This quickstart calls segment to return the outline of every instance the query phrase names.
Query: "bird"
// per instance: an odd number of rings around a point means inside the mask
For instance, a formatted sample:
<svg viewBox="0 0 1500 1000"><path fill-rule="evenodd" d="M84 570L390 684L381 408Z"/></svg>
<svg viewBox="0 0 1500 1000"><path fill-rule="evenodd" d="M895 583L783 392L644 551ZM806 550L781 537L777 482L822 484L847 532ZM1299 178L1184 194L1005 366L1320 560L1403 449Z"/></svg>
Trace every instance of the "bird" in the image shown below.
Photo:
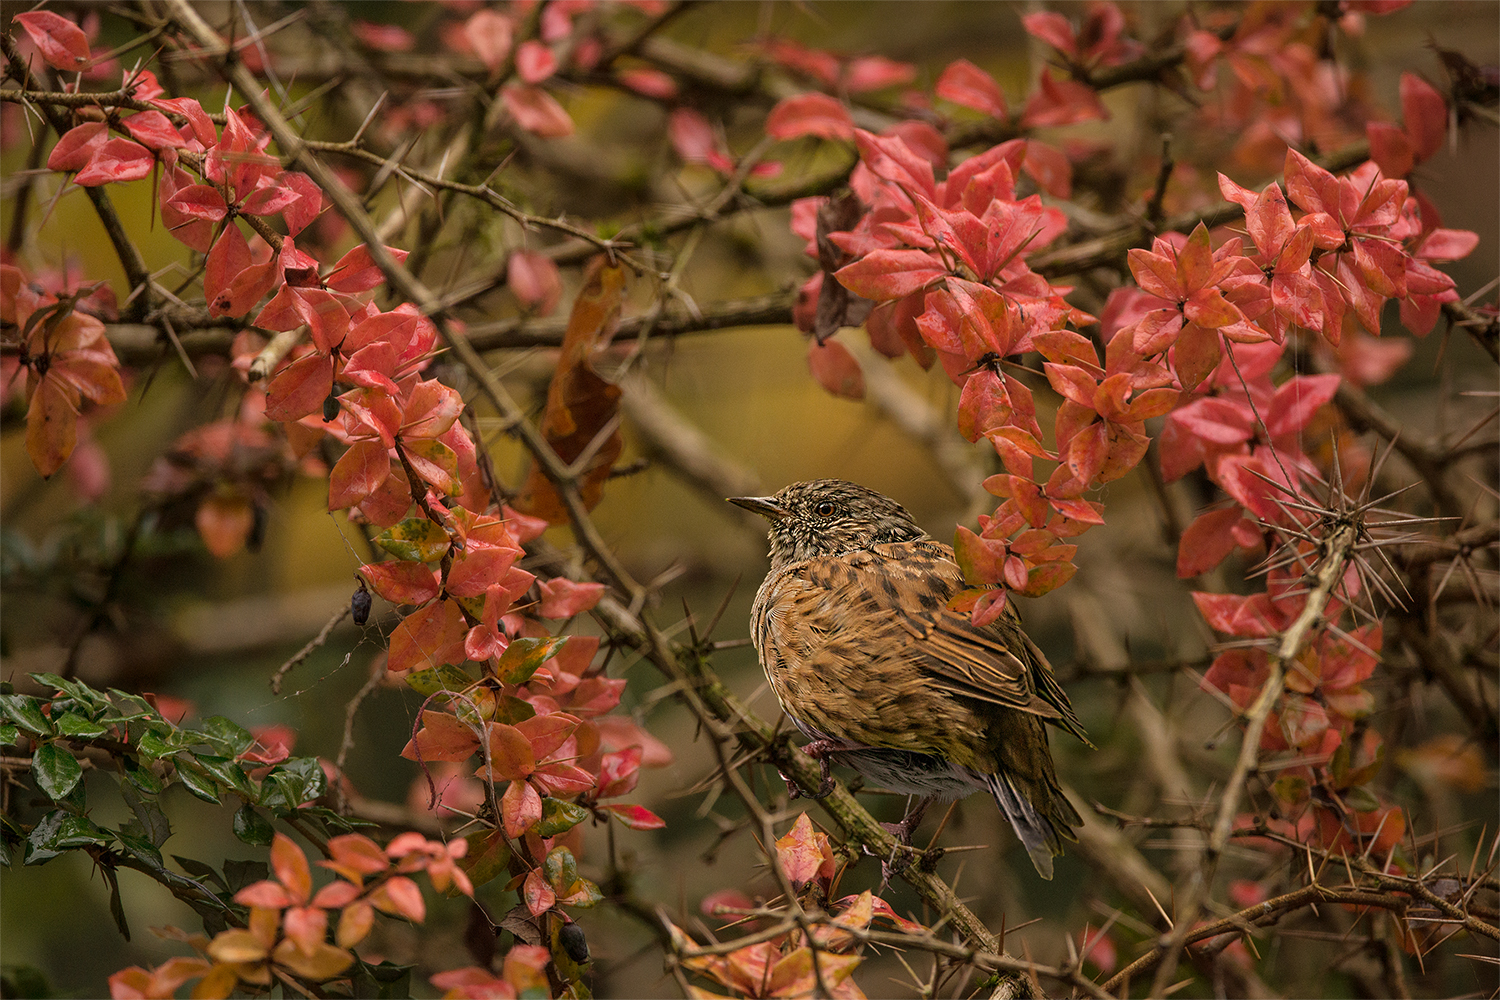
<svg viewBox="0 0 1500 1000"><path fill-rule="evenodd" d="M1024 632L1012 606L994 623L980 628L948 602L967 587L951 546L929 537L897 501L850 481L823 479L792 484L772 495L727 498L769 521L770 568L751 606L751 636L765 674L786 715L809 741L802 749L819 760L823 781L816 798L832 790L830 763L849 766L890 791L923 797L892 830L907 845L930 804L989 791L1043 879L1053 878L1053 859L1082 820L1058 785L1045 722L1061 727L1092 747L1047 659ZM794 798L801 790L788 780Z"/></svg>

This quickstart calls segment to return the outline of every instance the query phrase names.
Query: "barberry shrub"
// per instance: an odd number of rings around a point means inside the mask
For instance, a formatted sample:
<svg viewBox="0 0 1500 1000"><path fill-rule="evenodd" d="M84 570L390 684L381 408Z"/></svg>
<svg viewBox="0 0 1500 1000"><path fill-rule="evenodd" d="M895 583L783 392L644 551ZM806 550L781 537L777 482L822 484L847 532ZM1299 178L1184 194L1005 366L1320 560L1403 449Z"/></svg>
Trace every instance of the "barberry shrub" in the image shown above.
<svg viewBox="0 0 1500 1000"><path fill-rule="evenodd" d="M507 997L659 992L651 954L686 996L863 996L901 975L900 994L1451 994L1496 989L1497 505L1495 223L1474 201L1496 184L1495 6L1376 1L961 8L931 51L896 33L887 55L845 44L841 18L922 22L920 7L759 8L631 2L212 7L164 1L6 12L0 104L6 238L0 266L0 402L5 414L5 676L0 698L6 932L47 937L4 971L7 994L48 989L35 956L83 941L77 921L47 925L32 875L86 856L121 936L171 896L182 915L81 988L127 997L264 995ZM867 464L833 429L859 404L912 438L965 513L940 515L968 585L950 604L982 627L1019 604L1041 633L1065 605L1076 625L1073 660L1053 658L1099 749L1057 752L1085 823L1060 870L1078 891L1038 900L1001 830L969 813L925 851L898 843L844 787L807 811L788 802L818 775L758 702L731 579L662 570L700 510L668 478L714 498L752 491L759 477L724 442L789 427L763 471L863 478L904 499L934 487ZM263 639L228 613L166 641L171 607L229 593L293 525L347 568L338 606L322 626L274 619L268 695L228 698L206 689L193 650L240 658ZM664 398L678 362L717 387L699 425ZM336 712L309 665L369 666ZM777 387L747 385L791 341L805 357ZM958 834L987 841L979 874L944 856ZM720 369L693 364L693 345L733 327L720 351ZM707 515L716 552L742 530L727 508Z"/></svg>

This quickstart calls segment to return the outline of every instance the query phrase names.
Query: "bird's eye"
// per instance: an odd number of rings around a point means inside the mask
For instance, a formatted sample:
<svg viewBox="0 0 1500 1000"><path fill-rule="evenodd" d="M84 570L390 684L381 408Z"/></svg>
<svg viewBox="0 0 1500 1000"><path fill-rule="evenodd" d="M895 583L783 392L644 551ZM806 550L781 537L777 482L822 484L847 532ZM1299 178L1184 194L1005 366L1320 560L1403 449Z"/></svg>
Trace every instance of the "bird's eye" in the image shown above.
<svg viewBox="0 0 1500 1000"><path fill-rule="evenodd" d="M832 515L834 511L834 505L828 501L824 501L817 504L814 510L817 515L823 517L827 517Z"/></svg>

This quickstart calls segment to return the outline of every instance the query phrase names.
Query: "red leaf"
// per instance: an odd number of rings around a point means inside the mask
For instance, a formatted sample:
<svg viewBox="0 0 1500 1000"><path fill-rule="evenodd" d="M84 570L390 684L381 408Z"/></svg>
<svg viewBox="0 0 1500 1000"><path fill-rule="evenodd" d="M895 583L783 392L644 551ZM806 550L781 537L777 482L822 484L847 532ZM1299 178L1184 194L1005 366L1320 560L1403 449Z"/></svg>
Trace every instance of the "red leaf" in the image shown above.
<svg viewBox="0 0 1500 1000"><path fill-rule="evenodd" d="M148 176L156 162L152 152L138 143L128 139L116 138L106 142L96 151L87 165L75 175L74 182L81 186L99 186L107 183L132 181Z"/></svg>
<svg viewBox="0 0 1500 1000"><path fill-rule="evenodd" d="M1237 506L1206 512L1196 518L1183 533L1180 540L1176 571L1179 578L1189 578L1207 571L1218 565L1237 545L1232 531L1243 517L1243 511Z"/></svg>
<svg viewBox="0 0 1500 1000"><path fill-rule="evenodd" d="M1072 166L1066 155L1059 148L1034 140L1028 140L1026 144L1026 154L1023 166L1025 170L1043 190L1057 198L1066 199L1071 196Z"/></svg>
<svg viewBox="0 0 1500 1000"><path fill-rule="evenodd" d="M852 141L854 127L852 118L847 108L835 98L825 94L810 92L783 99L774 107L766 119L765 131L772 139L787 140L809 135L837 141Z"/></svg>
<svg viewBox="0 0 1500 1000"><path fill-rule="evenodd" d="M545 580L539 584L542 594L541 604L536 612L540 617L552 619L566 619L593 608L598 602L606 588L601 583L577 583L561 577Z"/></svg>
<svg viewBox="0 0 1500 1000"><path fill-rule="evenodd" d="M1311 421L1317 410L1335 397L1341 378L1337 374L1297 376L1280 386L1264 412L1268 432L1273 438L1300 431Z"/></svg>
<svg viewBox="0 0 1500 1000"><path fill-rule="evenodd" d="M1021 16L1021 20L1027 33L1043 41L1065 55L1076 57L1078 53L1075 33L1072 25L1064 15L1053 12L1037 12Z"/></svg>
<svg viewBox="0 0 1500 1000"><path fill-rule="evenodd" d="M89 122L73 128L63 134L49 155L47 165L50 170L70 171L83 169L108 139L108 125L103 122Z"/></svg>
<svg viewBox="0 0 1500 1000"><path fill-rule="evenodd" d="M539 916L552 908L556 902L555 892L547 884L540 869L534 869L526 877L522 890L522 897L532 915Z"/></svg>
<svg viewBox="0 0 1500 1000"><path fill-rule="evenodd" d="M333 392L333 359L320 354L310 353L284 367L270 382L267 388L267 400L265 415L269 420L293 421L322 410L324 400Z"/></svg>
<svg viewBox="0 0 1500 1000"><path fill-rule="evenodd" d="M387 669L393 672L436 667L443 664L460 663L465 659L464 648L467 626L455 601L443 600L413 612L392 631L389 642Z"/></svg>
<svg viewBox="0 0 1500 1000"><path fill-rule="evenodd" d="M934 88L934 95L999 119L1006 117L1006 107L1003 93L993 77L968 60L960 59L949 64L941 74Z"/></svg>
<svg viewBox="0 0 1500 1000"><path fill-rule="evenodd" d="M665 823L662 819L645 807L638 805L612 804L601 807L613 815L628 827L635 830L648 830L664 828Z"/></svg>
<svg viewBox="0 0 1500 1000"><path fill-rule="evenodd" d="M846 66L842 84L849 94L863 93L908 83L915 79L917 71L913 64L895 61L880 55L857 57Z"/></svg>
<svg viewBox="0 0 1500 1000"><path fill-rule="evenodd" d="M50 11L40 10L16 14L13 19L23 27L47 64L57 70L73 73L88 68L92 63L87 37L77 24Z"/></svg>
<svg viewBox="0 0 1500 1000"><path fill-rule="evenodd" d="M182 115L187 118L194 136L206 150L217 142L217 133L215 125L195 98L180 98L166 99L158 98L149 102L155 107Z"/></svg>
<svg viewBox="0 0 1500 1000"><path fill-rule="evenodd" d="M865 383L859 363L843 344L831 339L821 345L813 338L809 343L807 356L809 368L815 379L828 391L836 396L849 399L864 399Z"/></svg>
<svg viewBox="0 0 1500 1000"><path fill-rule="evenodd" d="M848 289L858 295L876 301L896 299L923 288L948 272L930 254L923 250L886 248L875 250L836 272L835 277Z"/></svg>
<svg viewBox="0 0 1500 1000"><path fill-rule="evenodd" d="M254 510L249 500L238 494L223 495L215 494L208 497L199 505L195 515L195 525L209 552L218 559L228 558L242 549L253 526L255 517Z"/></svg>
<svg viewBox="0 0 1500 1000"><path fill-rule="evenodd" d="M438 581L433 571L424 564L417 562L391 560L361 566L359 573L369 582L372 589L383 598L394 604L419 605L437 597L440 589Z"/></svg>
<svg viewBox="0 0 1500 1000"><path fill-rule="evenodd" d="M571 135L574 130L574 123L562 106L544 90L536 87L508 84L501 89L501 97L506 108L522 128L544 138L557 138Z"/></svg>
<svg viewBox="0 0 1500 1000"><path fill-rule="evenodd" d="M504 828L507 834L513 838L520 836L541 819L543 806L539 795L529 782L521 780L513 780L502 797L501 810ZM531 879L528 877L528 903ZM532 875L539 876L540 871L534 871Z"/></svg>
<svg viewBox="0 0 1500 1000"><path fill-rule="evenodd" d="M1039 90L1032 94L1021 117L1023 127L1061 126L1094 119L1106 120L1109 116L1094 89L1083 83L1071 80L1058 81L1053 78L1050 67L1043 69L1039 82Z"/></svg>
<svg viewBox="0 0 1500 1000"><path fill-rule="evenodd" d="M622 85L644 96L668 102L678 95L678 87L674 78L659 70L641 67L623 69L617 73L617 78Z"/></svg>
<svg viewBox="0 0 1500 1000"><path fill-rule="evenodd" d="M606 798L626 794L635 789L643 756L642 747L636 746L603 755L599 769L598 798Z"/></svg>
<svg viewBox="0 0 1500 1000"><path fill-rule="evenodd" d="M186 217L214 222L223 220L228 207L222 194L216 187L204 184L195 184L178 190L166 204Z"/></svg>
<svg viewBox="0 0 1500 1000"><path fill-rule="evenodd" d="M469 724L446 712L426 710L422 712L422 727L400 753L403 758L425 762L440 761L464 762L477 751L480 744L474 728Z"/></svg>
<svg viewBox="0 0 1500 1000"><path fill-rule="evenodd" d="M356 441L345 453L330 472L328 505L330 510L340 510L357 504L380 488L390 474L391 458L385 445L379 441Z"/></svg>
<svg viewBox="0 0 1500 1000"><path fill-rule="evenodd" d="M152 150L158 150L166 148L186 148L189 144L161 112L152 110L138 113L124 120L123 125L136 140Z"/></svg>
<svg viewBox="0 0 1500 1000"><path fill-rule="evenodd" d="M1396 177L1405 177L1410 173L1415 163L1415 155L1408 134L1396 126L1386 122L1370 122L1365 126L1370 148L1370 157L1385 175Z"/></svg>
<svg viewBox="0 0 1500 1000"><path fill-rule="evenodd" d="M231 223L224 230L207 257L203 279L204 292L212 316L230 315L231 299L221 296L233 280L244 270L251 266L252 260L248 244L237 225ZM239 315L249 310L247 305L234 314Z"/></svg>
<svg viewBox="0 0 1500 1000"><path fill-rule="evenodd" d="M404 408L400 428L403 439L435 438L446 432L457 419L463 408L463 400L459 392L435 379L420 381L414 388Z"/></svg>
<svg viewBox="0 0 1500 1000"><path fill-rule="evenodd" d="M1410 138L1415 158L1419 162L1428 159L1441 148L1448 119L1448 110L1443 96L1426 81L1412 73L1405 72L1401 75L1399 87L1406 133Z"/></svg>

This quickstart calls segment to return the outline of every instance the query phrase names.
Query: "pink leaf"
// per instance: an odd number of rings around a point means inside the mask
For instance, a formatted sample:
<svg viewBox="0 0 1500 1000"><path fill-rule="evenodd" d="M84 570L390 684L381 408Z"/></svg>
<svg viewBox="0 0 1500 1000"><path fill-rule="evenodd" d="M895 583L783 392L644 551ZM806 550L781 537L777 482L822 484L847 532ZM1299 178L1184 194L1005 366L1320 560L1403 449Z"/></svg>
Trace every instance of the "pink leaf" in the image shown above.
<svg viewBox="0 0 1500 1000"><path fill-rule="evenodd" d="M863 373L857 360L842 343L831 339L821 345L814 339L809 341L808 354L808 366L815 379L828 391L836 396L849 399L863 399L865 392L865 383Z"/></svg>
<svg viewBox="0 0 1500 1000"><path fill-rule="evenodd" d="M545 91L537 87L508 84L501 91L501 96L506 108L522 128L544 138L558 138L572 135L575 124L560 104Z"/></svg>
<svg viewBox="0 0 1500 1000"><path fill-rule="evenodd" d="M552 619L567 619L590 609L597 604L605 589L604 584L588 582L578 583L561 577L545 580L539 584L542 595L541 603L537 613L540 617Z"/></svg>
<svg viewBox="0 0 1500 1000"><path fill-rule="evenodd" d="M549 46L531 38L520 45L516 54L516 68L518 76L527 84L537 84L553 75L557 68L557 59Z"/></svg>
<svg viewBox="0 0 1500 1000"><path fill-rule="evenodd" d="M473 48L475 53L493 74L499 69L510 50L512 41L512 28L510 20L496 11L489 9L480 9L464 25L464 36Z"/></svg>
<svg viewBox="0 0 1500 1000"><path fill-rule="evenodd" d="M1412 73L1402 73L1399 86L1405 129L1410 138L1416 161L1427 160L1441 148L1448 120L1448 110L1443 96L1426 81Z"/></svg>
<svg viewBox="0 0 1500 1000"><path fill-rule="evenodd" d="M76 72L89 67L92 63L87 37L77 24L51 11L41 10L16 14L13 20L23 27L48 65L55 69L66 72Z"/></svg>
<svg viewBox="0 0 1500 1000"><path fill-rule="evenodd" d="M47 165L50 170L69 171L83 169L108 139L108 125L103 122L90 122L75 127L63 134L48 157Z"/></svg>
<svg viewBox="0 0 1500 1000"><path fill-rule="evenodd" d="M852 118L847 108L837 100L829 95L813 92L788 97L777 104L767 117L765 128L767 135L777 140L788 140L809 135L837 141L852 141L854 127Z"/></svg>
<svg viewBox="0 0 1500 1000"><path fill-rule="evenodd" d="M550 315L558 305L562 291L560 274L556 264L548 257L527 250L517 250L512 253L507 261L507 284L519 303L528 310L542 316Z"/></svg>
<svg viewBox="0 0 1500 1000"><path fill-rule="evenodd" d="M993 78L979 67L965 59L959 59L949 64L940 76L933 90L936 96L1002 120L1006 115L1006 107L1003 93Z"/></svg>
<svg viewBox="0 0 1500 1000"><path fill-rule="evenodd" d="M149 175L156 161L151 151L134 141L117 137L106 142L95 153L87 165L75 175L74 180L80 186L98 186L113 182L125 182L139 179Z"/></svg>

